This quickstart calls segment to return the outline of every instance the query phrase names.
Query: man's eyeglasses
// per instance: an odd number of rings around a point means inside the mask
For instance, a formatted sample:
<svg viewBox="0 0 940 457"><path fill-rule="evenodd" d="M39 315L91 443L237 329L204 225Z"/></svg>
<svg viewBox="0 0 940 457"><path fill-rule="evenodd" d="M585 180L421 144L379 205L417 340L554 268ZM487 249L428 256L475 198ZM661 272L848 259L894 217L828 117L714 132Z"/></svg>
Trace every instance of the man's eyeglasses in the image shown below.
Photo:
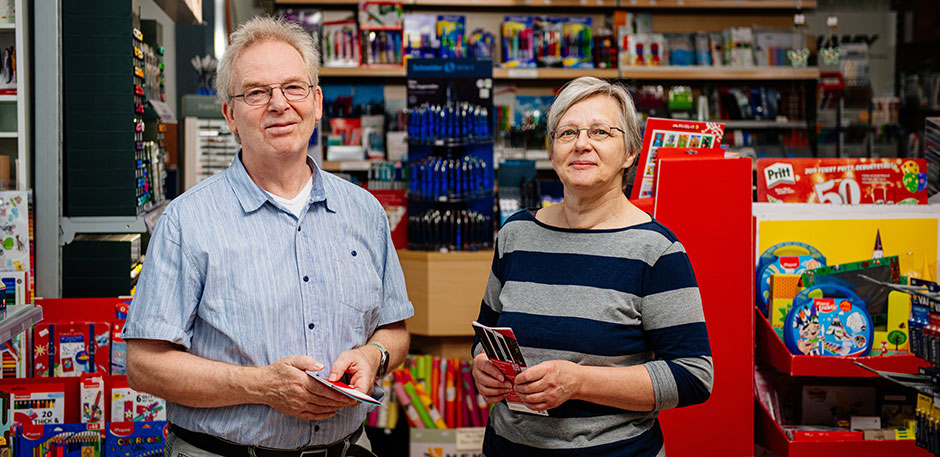
<svg viewBox="0 0 940 457"><path fill-rule="evenodd" d="M587 128L580 128L570 125L561 126L552 132L552 137L562 143L569 143L574 141L580 136L580 132L584 130L587 131L588 138L595 141L604 141L613 136L611 130L617 130L624 134L624 130L617 127L613 127L603 124L595 124Z"/></svg>
<svg viewBox="0 0 940 457"><path fill-rule="evenodd" d="M304 99L310 94L311 90L314 86L302 81L290 81L278 84L262 85L249 88L242 94L236 95L232 95L231 98L242 98L247 105L254 106L260 106L268 104L272 97L274 89L280 89L287 100L292 101L299 101Z"/></svg>

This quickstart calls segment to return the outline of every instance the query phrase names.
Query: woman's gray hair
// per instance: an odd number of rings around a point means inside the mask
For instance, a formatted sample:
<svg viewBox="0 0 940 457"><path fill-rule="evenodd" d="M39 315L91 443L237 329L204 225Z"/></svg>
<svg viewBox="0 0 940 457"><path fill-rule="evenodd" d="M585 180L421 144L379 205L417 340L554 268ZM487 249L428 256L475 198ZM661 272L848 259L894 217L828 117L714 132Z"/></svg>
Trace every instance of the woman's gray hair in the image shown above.
<svg viewBox="0 0 940 457"><path fill-rule="evenodd" d="M581 77L567 83L562 89L551 106L548 114L547 127L550 135L549 150L553 150L554 137L553 133L558 127L560 120L573 105L593 95L602 94L609 96L619 104L621 109L618 114L617 126L624 130L624 143L628 156L640 152L642 139L640 132L637 113L631 96L625 87L618 83L613 83L593 77Z"/></svg>
<svg viewBox="0 0 940 457"><path fill-rule="evenodd" d="M233 76L233 69L234 63L243 52L255 44L264 41L270 40L283 42L292 46L301 54L312 85L318 85L318 70L319 52L316 44L309 33L297 24L278 18L267 16L256 16L238 27L230 36L230 43L219 64L216 79L216 86L218 97L225 103L230 103L235 90ZM280 81L271 81L275 83Z"/></svg>

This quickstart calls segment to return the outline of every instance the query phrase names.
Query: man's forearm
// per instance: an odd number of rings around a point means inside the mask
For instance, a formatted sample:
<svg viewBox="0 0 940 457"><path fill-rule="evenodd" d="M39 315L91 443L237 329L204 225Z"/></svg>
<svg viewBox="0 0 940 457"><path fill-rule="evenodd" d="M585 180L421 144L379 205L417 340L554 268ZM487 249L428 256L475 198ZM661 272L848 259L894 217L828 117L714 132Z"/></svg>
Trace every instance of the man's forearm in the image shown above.
<svg viewBox="0 0 940 457"><path fill-rule="evenodd" d="M263 367L246 367L209 360L188 353L165 341L147 340L128 340L127 345L127 372L129 386L136 390L153 394L172 402L192 407L217 407L255 403L263 403L263 394L260 390Z"/></svg>

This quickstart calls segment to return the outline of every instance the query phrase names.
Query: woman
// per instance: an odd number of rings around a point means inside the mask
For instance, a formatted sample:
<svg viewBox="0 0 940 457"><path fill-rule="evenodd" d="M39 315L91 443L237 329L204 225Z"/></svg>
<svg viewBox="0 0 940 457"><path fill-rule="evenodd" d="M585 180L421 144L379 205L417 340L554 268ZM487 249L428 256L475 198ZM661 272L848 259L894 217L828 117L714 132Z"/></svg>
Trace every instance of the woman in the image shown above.
<svg viewBox="0 0 940 457"><path fill-rule="evenodd" d="M528 367L515 378L514 390L530 410L547 412L548 416L512 411L503 400L514 388L474 342L473 374L477 389L488 403L495 403L484 438L485 456L664 456L663 438L657 419L659 410L701 403L710 396L713 375L711 356L699 293L689 259L673 233L629 202L622 190L623 178L640 150L640 136L634 104L625 88L588 76L567 83L550 109L548 120L552 164L564 187L564 202L535 211L522 211L509 218L499 232L492 269L478 321L485 325L513 328Z"/></svg>

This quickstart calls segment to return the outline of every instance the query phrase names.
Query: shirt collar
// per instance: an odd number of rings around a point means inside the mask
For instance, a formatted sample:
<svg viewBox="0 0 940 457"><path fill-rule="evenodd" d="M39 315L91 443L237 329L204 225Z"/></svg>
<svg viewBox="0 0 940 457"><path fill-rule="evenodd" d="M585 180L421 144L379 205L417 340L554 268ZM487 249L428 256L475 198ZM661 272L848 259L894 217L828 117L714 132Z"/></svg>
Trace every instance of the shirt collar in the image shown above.
<svg viewBox="0 0 940 457"><path fill-rule="evenodd" d="M268 194L250 178L241 160L242 152L240 149L228 170L227 178L239 202L246 213L252 212L258 209L266 202L271 200ZM312 171L313 185L308 203L323 202L328 211L335 212L335 205L330 205L328 197L329 193L323 179L324 174L312 158L307 155L306 162Z"/></svg>

